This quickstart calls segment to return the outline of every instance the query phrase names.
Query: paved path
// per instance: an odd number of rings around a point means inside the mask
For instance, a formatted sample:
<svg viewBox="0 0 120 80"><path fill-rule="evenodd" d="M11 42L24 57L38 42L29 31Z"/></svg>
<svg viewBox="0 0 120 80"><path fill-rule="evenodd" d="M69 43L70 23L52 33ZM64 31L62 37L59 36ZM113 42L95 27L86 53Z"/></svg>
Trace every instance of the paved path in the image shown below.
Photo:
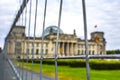
<svg viewBox="0 0 120 80"><path fill-rule="evenodd" d="M0 80L17 80L16 76L13 71L11 67L8 62L8 61L2 53L0 53Z"/></svg>
<svg viewBox="0 0 120 80"><path fill-rule="evenodd" d="M8 60L4 57L2 53L0 53L0 80L17 80L16 76L13 71L11 67L8 62ZM27 73L27 80L31 80L31 73L32 73L33 79L34 80L40 80L40 76L39 78L40 74L38 73L32 72L31 71L24 69L23 69L16 67L18 72L19 72L22 79L22 80L26 80L26 71ZM43 75L42 80L53 80L55 79L49 76Z"/></svg>
<svg viewBox="0 0 120 80"><path fill-rule="evenodd" d="M0 80L3 80L3 57L1 52L0 55Z"/></svg>
<svg viewBox="0 0 120 80"><path fill-rule="evenodd" d="M17 69L21 76L23 80L26 80L27 77L27 80L31 80L31 74L33 77L32 79L35 80L40 80L40 74L38 73L32 72L28 70L19 68ZM54 78L49 76L43 75L42 80L54 80ZM27 71L27 75L26 77L26 73Z"/></svg>

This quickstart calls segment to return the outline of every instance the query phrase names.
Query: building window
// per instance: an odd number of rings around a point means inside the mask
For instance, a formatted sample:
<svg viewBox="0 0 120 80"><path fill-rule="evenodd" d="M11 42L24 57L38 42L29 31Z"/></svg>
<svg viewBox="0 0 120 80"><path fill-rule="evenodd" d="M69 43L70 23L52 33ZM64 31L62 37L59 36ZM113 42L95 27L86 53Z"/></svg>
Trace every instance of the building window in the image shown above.
<svg viewBox="0 0 120 80"><path fill-rule="evenodd" d="M80 50L78 50L78 55L80 55Z"/></svg>
<svg viewBox="0 0 120 80"><path fill-rule="evenodd" d="M36 58L39 59L39 57Z"/></svg>
<svg viewBox="0 0 120 80"><path fill-rule="evenodd" d="M39 47L39 43L37 41L36 46Z"/></svg>
<svg viewBox="0 0 120 80"><path fill-rule="evenodd" d="M34 54L34 49L31 49L31 53Z"/></svg>
<svg viewBox="0 0 120 80"><path fill-rule="evenodd" d="M48 47L48 43L46 43L46 47Z"/></svg>
<svg viewBox="0 0 120 80"><path fill-rule="evenodd" d="M20 54L21 53L21 49L17 48L18 49L15 49L16 54Z"/></svg>
<svg viewBox="0 0 120 80"><path fill-rule="evenodd" d="M45 52L46 56L48 53L48 49L46 49L46 54Z"/></svg>
<svg viewBox="0 0 120 80"><path fill-rule="evenodd" d="M100 55L102 55L102 51L100 51Z"/></svg>
<svg viewBox="0 0 120 80"><path fill-rule="evenodd" d="M39 52L39 49L36 49L36 54L40 53Z"/></svg>
<svg viewBox="0 0 120 80"><path fill-rule="evenodd" d="M21 52L21 42L16 42L15 45L16 46L15 51L16 54L20 54Z"/></svg>
<svg viewBox="0 0 120 80"><path fill-rule="evenodd" d="M34 44L34 43L32 42L31 44L33 48Z"/></svg>
<svg viewBox="0 0 120 80"><path fill-rule="evenodd" d="M83 44L82 43L81 48L85 48L85 45Z"/></svg>
<svg viewBox="0 0 120 80"><path fill-rule="evenodd" d="M81 47L82 49L84 45L81 45Z"/></svg>
<svg viewBox="0 0 120 80"><path fill-rule="evenodd" d="M26 42L26 46L29 46L29 42Z"/></svg>
<svg viewBox="0 0 120 80"><path fill-rule="evenodd" d="M44 49L42 49L42 53L44 53Z"/></svg>
<svg viewBox="0 0 120 80"><path fill-rule="evenodd" d="M94 50L94 46L96 45L92 45L92 46Z"/></svg>
<svg viewBox="0 0 120 80"><path fill-rule="evenodd" d="M83 54L83 49L81 52L82 56Z"/></svg>
<svg viewBox="0 0 120 80"><path fill-rule="evenodd" d="M100 45L100 49L102 49L102 45Z"/></svg>
<svg viewBox="0 0 120 80"><path fill-rule="evenodd" d="M21 46L21 42L16 42L16 44L15 45L19 47Z"/></svg>
<svg viewBox="0 0 120 80"><path fill-rule="evenodd" d="M78 44L78 48L80 48L80 44Z"/></svg>
<svg viewBox="0 0 120 80"><path fill-rule="evenodd" d="M89 43L89 49L91 49L91 45Z"/></svg>
<svg viewBox="0 0 120 80"><path fill-rule="evenodd" d="M29 54L29 49L26 49L26 53Z"/></svg>
<svg viewBox="0 0 120 80"><path fill-rule="evenodd" d="M92 52L92 55L94 55L94 49Z"/></svg>
<svg viewBox="0 0 120 80"><path fill-rule="evenodd" d="M91 51L89 49L89 54L91 54Z"/></svg>

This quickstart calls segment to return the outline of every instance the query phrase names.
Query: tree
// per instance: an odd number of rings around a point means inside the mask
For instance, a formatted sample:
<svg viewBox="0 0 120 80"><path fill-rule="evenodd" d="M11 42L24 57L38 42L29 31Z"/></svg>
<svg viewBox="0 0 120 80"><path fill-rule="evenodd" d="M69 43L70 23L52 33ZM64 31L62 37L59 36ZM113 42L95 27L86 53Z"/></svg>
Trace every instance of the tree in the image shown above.
<svg viewBox="0 0 120 80"><path fill-rule="evenodd" d="M2 51L1 46L0 48L0 54Z"/></svg>
<svg viewBox="0 0 120 80"><path fill-rule="evenodd" d="M118 49L116 50L115 51L116 54L120 54L120 50Z"/></svg>
<svg viewBox="0 0 120 80"><path fill-rule="evenodd" d="M115 49L117 50L109 50L108 49L107 54L120 54L120 49Z"/></svg>

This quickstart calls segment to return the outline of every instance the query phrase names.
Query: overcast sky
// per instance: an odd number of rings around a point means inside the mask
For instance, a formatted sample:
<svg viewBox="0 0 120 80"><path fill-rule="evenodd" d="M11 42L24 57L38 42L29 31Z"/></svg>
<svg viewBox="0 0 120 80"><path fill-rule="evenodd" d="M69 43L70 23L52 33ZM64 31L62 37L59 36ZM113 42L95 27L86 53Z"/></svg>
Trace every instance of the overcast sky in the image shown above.
<svg viewBox="0 0 120 80"><path fill-rule="evenodd" d="M106 46L107 50L112 49L120 49L120 30L120 8L119 3L120 5L120 0L86 0L87 19L88 33L88 38L90 38L90 33L94 31L100 31L104 32L105 36L104 36L107 42ZM63 0L63 6L61 24L61 29L62 29L64 33L71 34L73 34L73 30L75 29L78 37L84 39L83 25L83 21L82 8L81 0ZM4 40L6 36L9 31L16 14L18 9L21 2L21 0L0 0L0 45L2 48L4 44ZM45 26L47 27L51 25L57 25L58 21L59 2L59 0L48 0L47 13L46 18L46 22ZM36 35L39 36L41 35L42 30L43 14L44 4L44 0L39 0L38 7L37 27L36 31ZM35 0L32 1L34 1L32 5L32 15L31 30L33 30L34 20ZM22 20L20 17L20 21L19 20L18 24L21 24ZM27 17L29 16L29 12L27 10ZM28 27L26 27L26 33L27 35L27 31ZM31 35L33 35L33 31L31 31ZM94 28L95 25L97 25L97 28ZM28 5L27 7L29 7L29 2ZM26 9L29 10L29 8ZM28 20L27 21L28 23Z"/></svg>

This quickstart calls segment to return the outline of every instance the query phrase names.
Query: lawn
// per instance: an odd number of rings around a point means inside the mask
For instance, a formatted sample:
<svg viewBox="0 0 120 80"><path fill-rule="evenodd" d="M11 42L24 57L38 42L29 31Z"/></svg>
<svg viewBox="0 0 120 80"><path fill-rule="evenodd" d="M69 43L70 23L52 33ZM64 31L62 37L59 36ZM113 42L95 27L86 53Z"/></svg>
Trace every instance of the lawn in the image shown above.
<svg viewBox="0 0 120 80"><path fill-rule="evenodd" d="M86 68L72 68L68 66L60 66L58 67L58 71L59 79L62 80L86 80ZM90 70L90 72L91 80L120 80L120 70ZM55 69L54 65L48 65L44 64L42 65L43 69L43 71L42 69L43 74L51 76L53 76L54 78L55 74ZM39 72L40 70L40 65L35 63L34 64L34 72ZM28 68L27 69L31 70L31 65L33 64L29 63L28 64ZM26 65L26 63L23 64ZM26 68L26 66L23 67Z"/></svg>

